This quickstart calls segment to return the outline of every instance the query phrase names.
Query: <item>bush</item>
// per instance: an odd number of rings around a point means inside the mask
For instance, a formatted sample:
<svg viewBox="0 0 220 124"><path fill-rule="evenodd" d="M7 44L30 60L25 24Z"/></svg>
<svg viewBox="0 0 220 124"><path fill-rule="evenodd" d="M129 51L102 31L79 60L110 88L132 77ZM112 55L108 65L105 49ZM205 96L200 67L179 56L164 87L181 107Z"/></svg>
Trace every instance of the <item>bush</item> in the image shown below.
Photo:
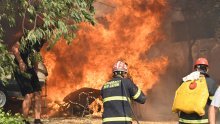
<svg viewBox="0 0 220 124"><path fill-rule="evenodd" d="M0 107L0 124L24 124L22 121L23 119L20 114L16 113L17 114L13 115L9 112L4 112Z"/></svg>

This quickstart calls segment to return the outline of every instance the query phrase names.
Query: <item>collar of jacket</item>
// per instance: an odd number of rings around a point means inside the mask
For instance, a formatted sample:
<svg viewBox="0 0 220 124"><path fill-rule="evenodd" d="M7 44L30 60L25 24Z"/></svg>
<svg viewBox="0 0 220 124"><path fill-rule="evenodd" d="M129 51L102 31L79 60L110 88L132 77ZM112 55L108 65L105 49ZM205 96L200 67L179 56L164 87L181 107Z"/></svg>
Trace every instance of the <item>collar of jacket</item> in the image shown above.
<svg viewBox="0 0 220 124"><path fill-rule="evenodd" d="M120 75L115 75L114 78L124 78Z"/></svg>

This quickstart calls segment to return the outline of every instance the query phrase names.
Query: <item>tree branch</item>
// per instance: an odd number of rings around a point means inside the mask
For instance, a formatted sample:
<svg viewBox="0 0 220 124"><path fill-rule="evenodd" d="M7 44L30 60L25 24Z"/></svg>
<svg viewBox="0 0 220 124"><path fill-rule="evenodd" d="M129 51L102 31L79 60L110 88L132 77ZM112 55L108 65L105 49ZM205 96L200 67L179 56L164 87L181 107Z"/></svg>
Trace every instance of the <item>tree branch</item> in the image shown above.
<svg viewBox="0 0 220 124"><path fill-rule="evenodd" d="M36 14L34 24L33 30L35 30L36 29L37 21L38 14Z"/></svg>
<svg viewBox="0 0 220 124"><path fill-rule="evenodd" d="M27 10L25 8L24 16L22 20L22 29L24 36L25 34L25 29L24 24L26 16L26 12Z"/></svg>

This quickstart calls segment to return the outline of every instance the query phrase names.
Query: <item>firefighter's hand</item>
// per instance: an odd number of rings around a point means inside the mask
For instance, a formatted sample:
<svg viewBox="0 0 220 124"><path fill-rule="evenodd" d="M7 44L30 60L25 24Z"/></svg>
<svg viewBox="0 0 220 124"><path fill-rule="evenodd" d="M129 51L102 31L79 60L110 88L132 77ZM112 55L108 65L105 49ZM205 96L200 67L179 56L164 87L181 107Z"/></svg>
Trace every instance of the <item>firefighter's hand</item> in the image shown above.
<svg viewBox="0 0 220 124"><path fill-rule="evenodd" d="M21 71L22 72L26 71L27 67L25 63L23 62L19 62L19 67Z"/></svg>

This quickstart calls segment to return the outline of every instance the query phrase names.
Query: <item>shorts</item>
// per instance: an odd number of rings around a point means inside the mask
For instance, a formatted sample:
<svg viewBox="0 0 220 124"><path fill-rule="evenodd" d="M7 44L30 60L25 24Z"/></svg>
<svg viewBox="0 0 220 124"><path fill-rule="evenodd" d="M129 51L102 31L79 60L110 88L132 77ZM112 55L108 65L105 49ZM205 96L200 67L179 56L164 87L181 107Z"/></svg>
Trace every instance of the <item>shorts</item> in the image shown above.
<svg viewBox="0 0 220 124"><path fill-rule="evenodd" d="M17 82L20 88L21 93L24 97L27 93L28 94L41 91L42 87L42 86L39 81L37 74L33 68L28 68L30 69L27 69L25 74L20 72L19 70L15 71L14 75Z"/></svg>

